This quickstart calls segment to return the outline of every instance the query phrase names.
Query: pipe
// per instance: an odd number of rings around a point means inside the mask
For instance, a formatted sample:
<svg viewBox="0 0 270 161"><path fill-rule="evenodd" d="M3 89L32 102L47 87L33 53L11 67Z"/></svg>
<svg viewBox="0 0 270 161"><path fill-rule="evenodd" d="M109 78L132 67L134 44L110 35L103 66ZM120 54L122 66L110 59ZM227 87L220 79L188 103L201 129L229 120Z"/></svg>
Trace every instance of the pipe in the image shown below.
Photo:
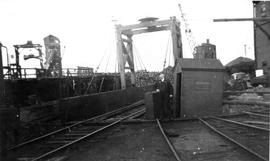
<svg viewBox="0 0 270 161"><path fill-rule="evenodd" d="M7 66L9 66L9 59L8 48L5 46L1 46L6 49L7 59Z"/></svg>
<svg viewBox="0 0 270 161"><path fill-rule="evenodd" d="M2 105L4 105L4 100L3 102L4 98L4 81L3 70L2 55L2 48L3 46L1 42L0 43L0 102L0 107L4 107L5 106L1 106Z"/></svg>

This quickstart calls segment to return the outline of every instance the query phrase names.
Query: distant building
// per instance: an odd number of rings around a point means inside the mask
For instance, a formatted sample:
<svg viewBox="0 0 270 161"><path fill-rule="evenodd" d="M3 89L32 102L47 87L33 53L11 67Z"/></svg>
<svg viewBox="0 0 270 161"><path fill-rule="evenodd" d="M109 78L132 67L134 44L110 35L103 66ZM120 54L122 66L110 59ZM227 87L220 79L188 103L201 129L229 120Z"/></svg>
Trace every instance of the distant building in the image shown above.
<svg viewBox="0 0 270 161"><path fill-rule="evenodd" d="M255 61L249 58L243 57L239 57L226 64L225 67L226 71L229 75L235 73L241 73L241 72L243 73L248 74L252 77L256 76L255 75Z"/></svg>
<svg viewBox="0 0 270 161"><path fill-rule="evenodd" d="M194 58L203 59L205 58L216 59L216 46L212 44L209 43L209 39L207 39L206 43L203 43L199 46L195 47L195 51Z"/></svg>
<svg viewBox="0 0 270 161"><path fill-rule="evenodd" d="M93 68L89 67L84 67L78 66L77 75L80 76L89 76L93 74Z"/></svg>

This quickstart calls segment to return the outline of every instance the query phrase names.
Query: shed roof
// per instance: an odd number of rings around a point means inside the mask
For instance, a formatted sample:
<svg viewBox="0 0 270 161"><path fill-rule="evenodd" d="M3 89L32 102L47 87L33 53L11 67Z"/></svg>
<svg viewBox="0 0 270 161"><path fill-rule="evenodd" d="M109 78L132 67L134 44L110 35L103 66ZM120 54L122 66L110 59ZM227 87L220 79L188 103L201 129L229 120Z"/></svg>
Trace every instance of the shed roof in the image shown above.
<svg viewBox="0 0 270 161"><path fill-rule="evenodd" d="M243 57L239 57L231 61L227 64L226 63L226 67L229 67L238 65L242 63L245 63L253 65L251 64L255 63L255 61L249 58Z"/></svg>

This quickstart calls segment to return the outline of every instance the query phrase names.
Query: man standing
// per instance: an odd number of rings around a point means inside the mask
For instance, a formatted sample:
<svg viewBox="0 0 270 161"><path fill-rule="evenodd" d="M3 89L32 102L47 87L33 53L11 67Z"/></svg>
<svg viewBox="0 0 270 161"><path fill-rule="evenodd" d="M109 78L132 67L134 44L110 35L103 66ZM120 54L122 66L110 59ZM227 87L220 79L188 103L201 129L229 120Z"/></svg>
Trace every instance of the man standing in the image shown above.
<svg viewBox="0 0 270 161"><path fill-rule="evenodd" d="M170 104L170 100L171 102L173 98L173 88L171 84L168 80L165 80L165 76L164 74L160 74L159 76L159 80L158 82L154 84L154 90L155 90L160 93L161 104L159 109L158 112L160 119L166 118L170 118L172 116L172 112Z"/></svg>

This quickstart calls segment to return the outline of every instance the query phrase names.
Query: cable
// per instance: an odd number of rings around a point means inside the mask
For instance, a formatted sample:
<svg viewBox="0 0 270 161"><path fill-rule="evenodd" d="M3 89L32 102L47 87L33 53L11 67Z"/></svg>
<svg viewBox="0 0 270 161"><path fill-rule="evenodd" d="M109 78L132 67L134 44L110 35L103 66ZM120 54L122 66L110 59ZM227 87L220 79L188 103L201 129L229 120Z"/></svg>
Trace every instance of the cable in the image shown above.
<svg viewBox="0 0 270 161"><path fill-rule="evenodd" d="M168 66L170 66L171 62L171 58L174 59L172 58L173 56L172 52L173 54L172 49L172 39L170 39L170 42L169 47L170 45L169 50L169 62Z"/></svg>
<svg viewBox="0 0 270 161"><path fill-rule="evenodd" d="M116 54L115 61L115 65L114 78L114 83L113 88L114 90L117 89L117 84L116 86L117 78L116 80L117 76L117 72L118 62L118 54Z"/></svg>
<svg viewBox="0 0 270 161"><path fill-rule="evenodd" d="M104 79L104 78L103 76L100 86L98 94L99 93L100 93L103 85Z"/></svg>
<svg viewBox="0 0 270 161"><path fill-rule="evenodd" d="M171 62L171 49L170 47L169 58L168 66L170 66Z"/></svg>
<svg viewBox="0 0 270 161"><path fill-rule="evenodd" d="M133 43L134 48L136 52L138 55L139 63L141 63L141 64L144 68L145 71L146 69L146 68L141 58L136 46L135 45L134 41L132 41Z"/></svg>
<svg viewBox="0 0 270 161"><path fill-rule="evenodd" d="M143 70L144 69L142 64L138 56L139 55L136 55L139 65L140 69Z"/></svg>
<svg viewBox="0 0 270 161"><path fill-rule="evenodd" d="M138 57L143 66L143 67L146 72L147 70L141 58L139 53L138 52Z"/></svg>
<svg viewBox="0 0 270 161"><path fill-rule="evenodd" d="M141 62L140 62L138 57L136 53L137 53L136 50L136 48L134 48L135 50L133 56L134 54L134 62L137 69L138 70L143 70L143 66ZM134 44L133 43L133 45L134 45Z"/></svg>
<svg viewBox="0 0 270 161"><path fill-rule="evenodd" d="M105 68L105 74L107 71L107 69L109 62L111 54L110 52L110 54L107 61ZM99 90L98 94L99 92L100 94L103 84L105 75L104 75L101 82Z"/></svg>
<svg viewBox="0 0 270 161"><path fill-rule="evenodd" d="M138 65L138 61L137 63L138 59L136 55L137 54L134 54L134 58L135 70L137 69L137 72L139 70Z"/></svg>
<svg viewBox="0 0 270 161"><path fill-rule="evenodd" d="M94 78L95 78L97 71L98 71L101 64L105 56L106 55L109 48L109 45L107 45L106 49L103 56L102 57L95 71L94 72L94 73L89 83L88 84L87 88L84 94L88 94L87 93L92 83Z"/></svg>
<svg viewBox="0 0 270 161"><path fill-rule="evenodd" d="M170 40L170 35L168 38L167 45L166 49L164 62L163 65L163 69L165 69L167 57L168 52L169 48Z"/></svg>
<svg viewBox="0 0 270 161"><path fill-rule="evenodd" d="M94 77L95 77L98 70L106 54L107 50L105 50L105 52L100 61L91 79L89 83L88 84L87 88L84 94L88 94L87 93L93 81Z"/></svg>
<svg viewBox="0 0 270 161"><path fill-rule="evenodd" d="M118 62L118 54L116 54L115 61L115 74L117 72Z"/></svg>
<svg viewBox="0 0 270 161"><path fill-rule="evenodd" d="M135 46L134 42L133 41L134 53L135 54L133 54L136 60L137 57L138 65L139 65L138 69L139 71L139 66L142 71L143 69L141 62L140 62L138 57L137 54L138 52Z"/></svg>
<svg viewBox="0 0 270 161"><path fill-rule="evenodd" d="M61 59L62 60L65 54L65 52L66 46L63 46L63 49L64 47L62 54L63 52Z"/></svg>

